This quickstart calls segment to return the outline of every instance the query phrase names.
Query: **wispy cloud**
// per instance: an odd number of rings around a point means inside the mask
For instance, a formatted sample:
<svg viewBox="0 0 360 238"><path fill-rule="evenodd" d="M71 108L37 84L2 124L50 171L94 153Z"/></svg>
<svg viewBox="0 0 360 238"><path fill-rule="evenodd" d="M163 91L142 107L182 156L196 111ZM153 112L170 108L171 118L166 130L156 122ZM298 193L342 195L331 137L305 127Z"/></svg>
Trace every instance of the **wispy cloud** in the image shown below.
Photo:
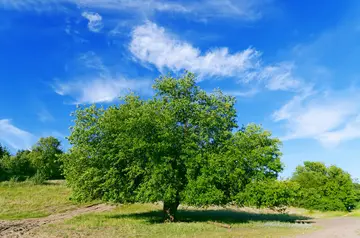
<svg viewBox="0 0 360 238"><path fill-rule="evenodd" d="M245 81L249 81L248 82L256 80L261 81L265 83L265 87L271 90L287 90L291 91L294 90L298 90L302 86L301 83L302 80L300 78L296 78L293 71L294 67L295 67L293 63L286 62L282 62L274 65L265 66L263 67L259 67L258 70L255 70L246 74L245 75Z"/></svg>
<svg viewBox="0 0 360 238"><path fill-rule="evenodd" d="M82 8L96 10L119 11L131 11L140 15L144 16L144 18L156 12L169 12L183 14L191 16L193 20L206 20L216 18L232 18L238 20L256 20L262 17L265 8L271 4L272 0L254 0L250 1L244 0L205 0L193 1L153 0L0 0L0 6L7 9L26 10L34 10L41 11L59 9L66 9L66 4L74 4Z"/></svg>
<svg viewBox="0 0 360 238"><path fill-rule="evenodd" d="M151 22L136 27L132 33L132 40L129 46L130 51L140 62L153 65L161 72L167 69L176 72L186 69L196 73L202 78L209 77L225 77L234 78L238 81L246 83L253 82L263 83L269 90L290 90L300 87L300 80L293 77L292 72L293 65L288 63L281 63L273 65L263 65L261 58L261 53L253 48L249 48L239 52L230 53L229 48L216 48L204 53L199 49L184 41L179 40L177 37L165 31L165 29Z"/></svg>
<svg viewBox="0 0 360 238"><path fill-rule="evenodd" d="M40 111L37 113L38 117L41 122L46 122L53 121L54 119L54 118L48 110L44 107L42 107Z"/></svg>
<svg viewBox="0 0 360 238"><path fill-rule="evenodd" d="M284 121L287 129L286 135L282 138L285 140L307 138L316 139L324 145L336 145L343 141L358 138L360 138L360 124L357 116L360 114L360 105L357 103L359 99L359 91L349 90L342 92L337 91L325 92L322 93L311 90L307 90L301 94L297 95L272 115L275 122Z"/></svg>
<svg viewBox="0 0 360 238"><path fill-rule="evenodd" d="M13 125L11 121L8 119L1 119L0 122L0 142L2 142L14 149L18 150L19 149L29 149L36 141L36 137L32 134L17 127Z"/></svg>
<svg viewBox="0 0 360 238"><path fill-rule="evenodd" d="M64 96L69 96L74 99L73 104L110 102L131 91L137 92L141 94L149 94L151 89L151 80L135 79L127 79L126 77L118 76L112 76L115 75L109 68L105 66L101 58L97 56L94 52L88 52L77 59L80 61L82 69L79 71L84 73L78 74L70 80L64 81L57 81L54 85L54 89L57 94Z"/></svg>
<svg viewBox="0 0 360 238"><path fill-rule="evenodd" d="M65 10L65 8L62 4L69 2L68 0L0 0L0 8L16 10L23 11L46 11L61 10L59 9Z"/></svg>
<svg viewBox="0 0 360 238"><path fill-rule="evenodd" d="M251 1L241 0L205 0L184 2L184 1L149 0L80 0L77 1L80 6L94 8L99 8L115 10L121 10L130 9L141 12L143 14L147 15L156 12L175 12L194 16L197 19L205 20L213 18L233 18L245 20L255 20L261 18L263 14L262 9L270 3L272 2L268 0L263 1L255 0Z"/></svg>
<svg viewBox="0 0 360 238"><path fill-rule="evenodd" d="M251 97L255 95L259 92L259 90L255 88L252 88L252 89L245 91L247 90L225 90L224 93L225 94L237 97Z"/></svg>
<svg viewBox="0 0 360 238"><path fill-rule="evenodd" d="M100 14L92 12L83 12L82 15L85 18L89 21L88 23L88 27L90 31L97 33L100 32L103 27L102 17Z"/></svg>
<svg viewBox="0 0 360 238"><path fill-rule="evenodd" d="M123 79L91 78L87 78L82 80L78 80L61 83L57 83L55 87L55 91L60 95L66 95L70 96L75 99L74 104L110 102L123 95L127 93L133 91L142 92L148 93L148 88L150 88L150 83L146 80L135 80Z"/></svg>
<svg viewBox="0 0 360 238"><path fill-rule="evenodd" d="M234 54L229 53L228 48L215 49L203 55L200 50L194 47L190 44L179 40L169 34L166 33L164 28L160 27L153 23L148 22L144 25L142 25L135 28L132 34L132 40L130 44L130 50L136 58L145 63L149 63L155 65L161 72L166 68L176 71L187 69L205 76L224 76L231 77L246 72L247 70L255 68L259 63L259 59L260 53L255 50L250 48Z"/></svg>

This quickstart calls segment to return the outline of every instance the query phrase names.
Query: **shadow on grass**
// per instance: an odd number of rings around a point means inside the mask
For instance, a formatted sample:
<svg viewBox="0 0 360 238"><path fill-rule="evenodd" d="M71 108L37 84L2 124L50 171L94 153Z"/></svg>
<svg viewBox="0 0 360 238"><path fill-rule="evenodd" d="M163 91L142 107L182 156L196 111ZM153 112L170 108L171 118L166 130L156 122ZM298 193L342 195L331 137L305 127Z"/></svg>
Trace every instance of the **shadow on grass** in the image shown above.
<svg viewBox="0 0 360 238"><path fill-rule="evenodd" d="M292 223L313 219L309 217L289 214L260 214L240 211L230 210L205 210L201 211L197 210L179 210L177 214L177 222L219 222L228 224L241 223L247 223L253 221L272 221ZM122 214L109 216L109 218L121 219L122 218L128 218L139 219L144 220L150 223L163 223L163 214L161 210L141 213L126 214Z"/></svg>

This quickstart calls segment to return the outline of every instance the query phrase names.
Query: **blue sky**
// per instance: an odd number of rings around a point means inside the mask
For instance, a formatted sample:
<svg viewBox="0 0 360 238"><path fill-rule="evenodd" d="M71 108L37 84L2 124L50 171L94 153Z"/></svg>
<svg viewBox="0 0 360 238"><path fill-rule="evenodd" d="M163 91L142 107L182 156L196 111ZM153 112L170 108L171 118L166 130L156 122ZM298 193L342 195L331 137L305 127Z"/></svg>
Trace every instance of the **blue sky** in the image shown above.
<svg viewBox="0 0 360 238"><path fill-rule="evenodd" d="M198 74L200 86L209 91L218 88L237 97L238 124L259 123L283 140L283 161L286 166L283 176L289 176L297 165L306 160L322 161L329 165L336 164L349 172L356 178L360 177L359 149L360 145L360 87L359 83L360 37L360 4L354 0L287 1L283 0L201 0L195 1L129 0L0 0L0 141L14 151L31 146L39 137L51 135L63 139L65 150L68 146L64 139L72 123L70 113L75 110L77 104L89 104L94 103L106 105L118 103L118 97L132 90L144 97L151 96L151 82L160 74L170 72L177 74L186 69Z"/></svg>

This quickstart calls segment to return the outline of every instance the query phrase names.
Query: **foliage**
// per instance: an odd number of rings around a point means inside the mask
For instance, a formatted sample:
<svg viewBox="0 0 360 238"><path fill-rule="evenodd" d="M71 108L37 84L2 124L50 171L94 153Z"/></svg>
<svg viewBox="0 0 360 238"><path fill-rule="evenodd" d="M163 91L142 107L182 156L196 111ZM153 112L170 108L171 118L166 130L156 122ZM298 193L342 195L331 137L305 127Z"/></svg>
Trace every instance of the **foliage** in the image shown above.
<svg viewBox="0 0 360 238"><path fill-rule="evenodd" d="M5 147L0 144L0 181L4 181L4 180L8 179L8 173L5 168L4 164L4 160L8 158L10 155L10 153L6 147Z"/></svg>
<svg viewBox="0 0 360 238"><path fill-rule="evenodd" d="M62 178L62 173L61 169L62 163L57 157L63 153L61 149L61 144L59 140L53 137L47 137L45 138L40 138L38 142L34 145L30 154L31 163L36 169L36 173L41 175L43 178L50 179L57 179Z"/></svg>
<svg viewBox="0 0 360 238"><path fill-rule="evenodd" d="M94 106L78 108L74 114L75 122L68 140L73 146L68 154L63 155L64 173L69 185L73 188L74 198L79 200L98 199L120 202L148 202L163 201L165 218L174 221L174 215L180 202L199 206L215 204L225 204L232 201L246 186L250 181L270 178L275 179L282 168L280 161L279 140L272 138L270 133L255 125L244 127L234 134L233 132L237 127L236 120L235 99L219 91L209 94L197 87L194 74L188 73L177 79L167 75L156 80L154 87L156 93L154 97L144 101L132 94L125 97L122 104L105 109Z"/></svg>
<svg viewBox="0 0 360 238"><path fill-rule="evenodd" d="M323 211L350 211L355 208L357 199L355 187L349 174L341 169L335 166L326 167L322 162L312 162L306 161L303 166L298 166L292 178L292 181L298 182L301 188L299 199L294 203L296 206Z"/></svg>
<svg viewBox="0 0 360 238"><path fill-rule="evenodd" d="M35 175L34 175L28 180L32 183L36 185L40 185L45 183L47 178L46 178L44 174L39 172L36 172Z"/></svg>
<svg viewBox="0 0 360 238"><path fill-rule="evenodd" d="M2 165L8 176L8 177L21 181L23 181L30 177L34 175L35 171L35 169L32 165L30 160L30 156L29 156L31 152L27 150L23 150L25 151L18 151L16 155L12 156L8 155L4 157L2 161Z"/></svg>
<svg viewBox="0 0 360 238"><path fill-rule="evenodd" d="M4 181L4 180L8 179L8 173L5 168L4 164L4 160L8 158L10 155L10 154L6 147L5 147L0 144L0 181Z"/></svg>
<svg viewBox="0 0 360 238"><path fill-rule="evenodd" d="M17 181L23 181L33 176L35 176L34 180L39 182L43 180L49 179L55 179L62 178L61 171L61 161L57 158L62 152L60 148L60 141L53 137L48 137L46 138L40 138L37 144L33 146L32 151L26 150L21 150L17 152L15 156L11 156L8 150L0 145L0 181L8 180Z"/></svg>
<svg viewBox="0 0 360 238"><path fill-rule="evenodd" d="M282 181L274 180L254 181L248 184L243 192L238 195L236 201L238 205L245 206L261 208L266 207L272 208L273 210L280 211L285 211L287 206L292 205L297 198L300 187L298 183L286 180Z"/></svg>

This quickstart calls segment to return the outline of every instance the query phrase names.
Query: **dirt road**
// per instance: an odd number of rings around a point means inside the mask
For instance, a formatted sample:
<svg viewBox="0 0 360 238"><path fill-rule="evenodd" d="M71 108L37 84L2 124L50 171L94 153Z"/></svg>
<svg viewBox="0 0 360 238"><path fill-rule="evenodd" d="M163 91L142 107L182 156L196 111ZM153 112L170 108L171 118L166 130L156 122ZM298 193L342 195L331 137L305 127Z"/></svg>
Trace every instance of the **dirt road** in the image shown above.
<svg viewBox="0 0 360 238"><path fill-rule="evenodd" d="M113 209L113 206L103 204L99 204L101 205L96 205L78 209L73 211L65 212L67 213L55 214L47 217L41 218L32 219L28 219L17 221L0 221L0 237L12 238L16 238L21 237L31 230L36 228L42 225L53 223L64 220L65 219L69 219L75 216L87 213L100 212L108 211Z"/></svg>
<svg viewBox="0 0 360 238"><path fill-rule="evenodd" d="M319 230L309 234L298 236L296 237L303 238L356 238L360 238L360 218L342 217L326 219L320 219L315 221L315 226L322 227Z"/></svg>

